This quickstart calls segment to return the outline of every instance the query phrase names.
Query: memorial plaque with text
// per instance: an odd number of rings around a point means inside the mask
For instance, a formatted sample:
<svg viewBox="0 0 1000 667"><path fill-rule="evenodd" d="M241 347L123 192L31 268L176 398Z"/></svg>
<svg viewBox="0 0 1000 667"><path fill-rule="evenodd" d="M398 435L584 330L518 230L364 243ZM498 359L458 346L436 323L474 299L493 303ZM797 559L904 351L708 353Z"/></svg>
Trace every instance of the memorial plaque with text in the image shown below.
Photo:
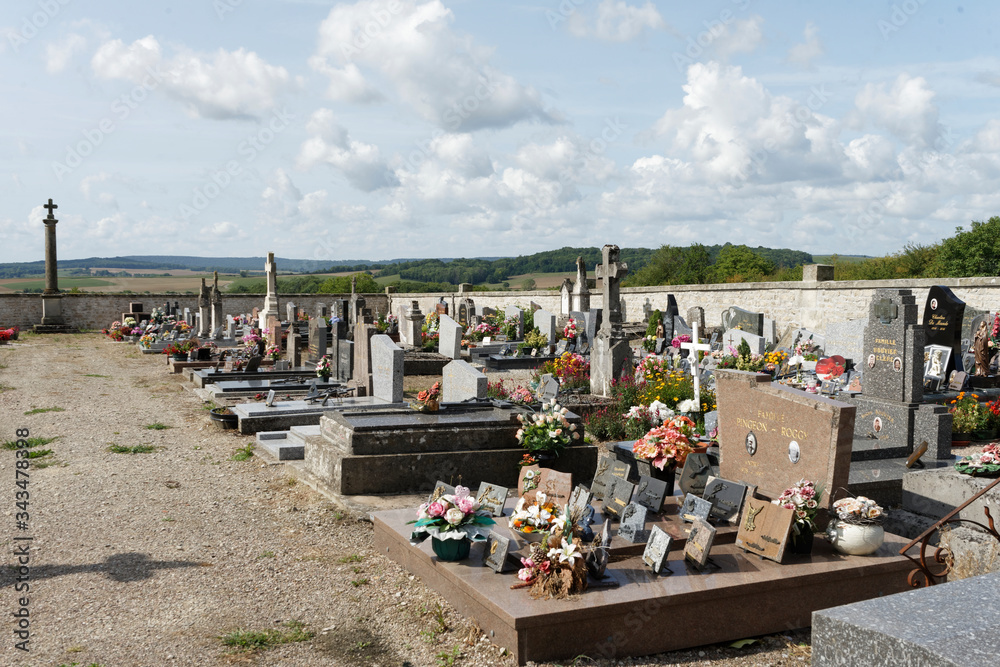
<svg viewBox="0 0 1000 667"><path fill-rule="evenodd" d="M604 502L604 515L619 518L630 502L635 489L635 485L625 479L613 478L613 483L608 491L606 500Z"/></svg>
<svg viewBox="0 0 1000 667"><path fill-rule="evenodd" d="M569 501L572 491L572 475L545 468L540 468L536 466L521 467L518 488L518 496L530 503L535 501L537 492L543 493L558 506L566 505Z"/></svg>
<svg viewBox="0 0 1000 667"><path fill-rule="evenodd" d="M686 494L702 495L708 478L712 473L711 463L707 453L693 453L688 455L684 465L678 475L677 483L681 491Z"/></svg>
<svg viewBox="0 0 1000 667"><path fill-rule="evenodd" d="M777 562L782 562L794 518L794 511L763 500L752 497L747 499L739 522L736 545L748 551Z"/></svg>
<svg viewBox="0 0 1000 667"><path fill-rule="evenodd" d="M496 517L503 516L504 507L509 492L508 488L481 481L476 497L481 506L482 510L490 512L491 516Z"/></svg>
<svg viewBox="0 0 1000 667"><path fill-rule="evenodd" d="M455 487L441 481L437 481L429 497L427 502L430 503L434 502L444 495L450 495L455 493Z"/></svg>
<svg viewBox="0 0 1000 667"><path fill-rule="evenodd" d="M704 500L712 503L711 518L729 523L733 523L739 518L747 489L747 485L726 479L709 477L703 496Z"/></svg>
<svg viewBox="0 0 1000 667"><path fill-rule="evenodd" d="M483 555L483 564L497 573L503 573L507 565L510 546L510 539L491 531L486 542Z"/></svg>
<svg viewBox="0 0 1000 667"><path fill-rule="evenodd" d="M711 502L702 498L689 493L685 497L679 513L683 521L690 522L700 519L708 522L713 506Z"/></svg>
<svg viewBox="0 0 1000 667"><path fill-rule="evenodd" d="M641 475L634 496L634 501L643 506L653 513L657 513L661 512L664 500L667 494L667 482L649 476Z"/></svg>

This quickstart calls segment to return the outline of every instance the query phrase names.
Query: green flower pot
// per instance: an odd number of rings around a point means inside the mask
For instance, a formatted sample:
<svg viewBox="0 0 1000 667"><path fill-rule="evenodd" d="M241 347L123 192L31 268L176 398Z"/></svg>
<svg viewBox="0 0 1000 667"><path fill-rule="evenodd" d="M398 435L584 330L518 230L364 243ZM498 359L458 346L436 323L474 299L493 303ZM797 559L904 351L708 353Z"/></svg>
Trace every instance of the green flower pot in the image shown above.
<svg viewBox="0 0 1000 667"><path fill-rule="evenodd" d="M432 549L440 561L455 562L463 560L469 557L471 546L471 542L467 537L459 540L441 540L435 537L431 537L431 543Z"/></svg>

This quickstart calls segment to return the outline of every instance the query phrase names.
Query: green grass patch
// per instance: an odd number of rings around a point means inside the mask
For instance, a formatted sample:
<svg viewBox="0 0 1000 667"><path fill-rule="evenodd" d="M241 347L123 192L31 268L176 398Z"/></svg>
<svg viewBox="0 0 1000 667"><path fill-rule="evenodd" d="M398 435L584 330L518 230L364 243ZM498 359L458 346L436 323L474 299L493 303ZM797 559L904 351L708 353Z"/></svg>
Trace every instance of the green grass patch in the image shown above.
<svg viewBox="0 0 1000 667"><path fill-rule="evenodd" d="M144 428L148 430L165 430L173 427L163 424L159 422L156 422L151 424L145 425Z"/></svg>
<svg viewBox="0 0 1000 667"><path fill-rule="evenodd" d="M66 411L60 407L51 407L49 408L37 408L24 412L24 415L28 416L29 415L39 414L51 412L61 412Z"/></svg>
<svg viewBox="0 0 1000 667"><path fill-rule="evenodd" d="M298 621L290 621L284 624L286 629L270 629L261 631L243 630L237 630L221 636L222 643L226 646L245 651L263 650L283 644L308 641L314 637L315 633L304 629L305 625Z"/></svg>
<svg viewBox="0 0 1000 667"><path fill-rule="evenodd" d="M13 387L8 385L0 384L0 393L13 390L16 389Z"/></svg>
<svg viewBox="0 0 1000 667"><path fill-rule="evenodd" d="M157 448L156 446L145 444L130 446L119 445L111 442L106 450L113 453L128 454L135 454L156 452Z"/></svg>
<svg viewBox="0 0 1000 667"><path fill-rule="evenodd" d="M58 439L58 435L57 437L48 438L32 437L25 439L26 445L21 448L28 449L47 445ZM2 445L3 448L9 450L18 450L17 441L5 441Z"/></svg>
<svg viewBox="0 0 1000 667"><path fill-rule="evenodd" d="M40 459L47 456L52 454L54 450L48 449L37 449L28 451L26 458L29 459Z"/></svg>
<svg viewBox="0 0 1000 667"><path fill-rule="evenodd" d="M260 558L274 558L276 554L272 551L265 551L261 553Z"/></svg>
<svg viewBox="0 0 1000 667"><path fill-rule="evenodd" d="M351 582L352 586L357 587L368 584L369 582L368 578L360 578L362 579L352 580Z"/></svg>
<svg viewBox="0 0 1000 667"><path fill-rule="evenodd" d="M84 374L83 377L93 377L110 379L111 377L112 376L97 374Z"/></svg>
<svg viewBox="0 0 1000 667"><path fill-rule="evenodd" d="M338 562L343 564L350 563L363 562L363 557L358 554L351 554L351 555L338 559Z"/></svg>
<svg viewBox="0 0 1000 667"><path fill-rule="evenodd" d="M251 442L244 447L237 450L230 458L234 461L248 461L253 455L254 444Z"/></svg>

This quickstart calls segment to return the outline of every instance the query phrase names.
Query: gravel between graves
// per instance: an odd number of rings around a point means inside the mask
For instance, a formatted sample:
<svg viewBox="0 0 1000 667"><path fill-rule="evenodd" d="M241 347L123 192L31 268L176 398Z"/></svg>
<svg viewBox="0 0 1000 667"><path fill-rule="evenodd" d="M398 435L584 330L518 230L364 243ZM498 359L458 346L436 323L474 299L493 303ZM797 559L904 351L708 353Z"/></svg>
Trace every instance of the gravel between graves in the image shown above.
<svg viewBox="0 0 1000 667"><path fill-rule="evenodd" d="M15 456L4 449L0 473L6 496L4 550L11 554L15 536L30 536L30 654L15 650L8 620L0 665L136 665L515 665L514 660L492 644L443 599L396 564L373 552L372 527L364 514L320 496L293 477L285 466L268 464L256 456L240 463L230 457L253 439L222 431L210 423L202 402L169 372L163 355L141 355L133 345L111 343L96 333L71 336L23 336L20 341L0 348L0 441L14 440L16 428L28 428L32 437L58 438L46 447L54 452L30 470L29 530L15 529ZM809 662L808 633L764 637L744 649L713 646L633 660L576 663L603 665L791 665ZM282 630L289 621L302 622L315 638L252 652L233 652L219 638L236 630ZM16 610L14 566L2 568L3 614ZM108 451L109 444L155 446L153 453L121 454ZM54 407L63 411L25 415L29 410ZM163 431L144 428L155 422L171 427Z"/></svg>

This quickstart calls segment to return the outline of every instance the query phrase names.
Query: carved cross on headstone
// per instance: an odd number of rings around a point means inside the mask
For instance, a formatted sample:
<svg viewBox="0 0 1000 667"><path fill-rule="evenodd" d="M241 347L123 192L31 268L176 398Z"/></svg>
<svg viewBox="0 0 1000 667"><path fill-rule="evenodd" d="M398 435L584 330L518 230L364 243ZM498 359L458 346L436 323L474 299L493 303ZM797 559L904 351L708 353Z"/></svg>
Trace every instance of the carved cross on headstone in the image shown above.
<svg viewBox="0 0 1000 667"><path fill-rule="evenodd" d="M42 207L48 209L48 218L50 219L54 218L53 210L59 207L54 204L52 199L50 198L47 204Z"/></svg>
<svg viewBox="0 0 1000 667"><path fill-rule="evenodd" d="M701 343L699 336L699 323L696 321L692 323L692 342L686 343L681 343L681 348L689 350L691 372L693 379L693 395L696 406L694 412L701 412L700 384L700 372L698 358L698 352L703 351L707 352L711 350L711 345Z"/></svg>
<svg viewBox="0 0 1000 667"><path fill-rule="evenodd" d="M898 306L888 299L882 299L876 303L874 313L879 319L882 324L886 325L890 324L892 320L898 318Z"/></svg>
<svg viewBox="0 0 1000 667"><path fill-rule="evenodd" d="M615 245L605 245L602 250L603 262L596 267L596 276L602 280L603 307L606 313L601 327L605 329L618 328L622 321L620 295L620 282L629 272L627 264L619 261L620 251L619 247Z"/></svg>

